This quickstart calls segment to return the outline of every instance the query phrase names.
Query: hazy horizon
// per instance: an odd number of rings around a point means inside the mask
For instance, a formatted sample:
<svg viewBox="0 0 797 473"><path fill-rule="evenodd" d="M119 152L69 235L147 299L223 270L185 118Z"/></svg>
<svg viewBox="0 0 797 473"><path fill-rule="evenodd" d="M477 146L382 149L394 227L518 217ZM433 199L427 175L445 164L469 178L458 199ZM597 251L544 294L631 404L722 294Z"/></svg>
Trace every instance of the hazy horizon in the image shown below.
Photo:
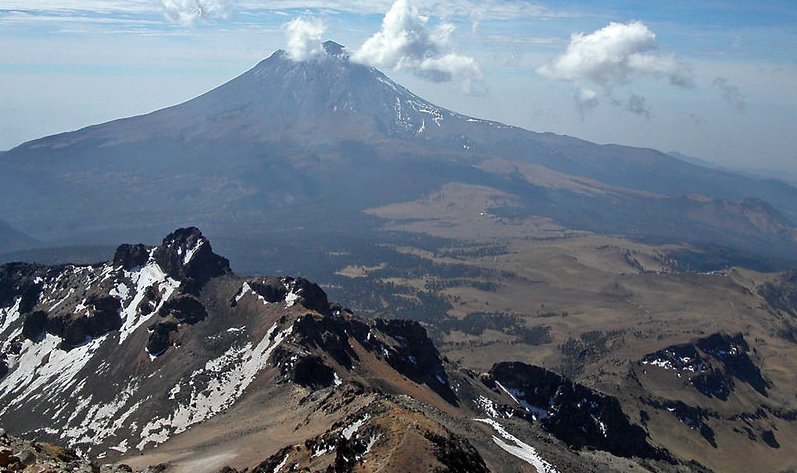
<svg viewBox="0 0 797 473"><path fill-rule="evenodd" d="M797 173L793 128L797 120L797 54L791 44L797 43L797 8L785 1L756 4L709 2L697 6L681 1L664 7L627 5L622 2L512 2L495 0L485 3L457 0L427 4L423 2L376 2L355 6L333 1L308 2L284 1L263 6L255 2L208 0L38 2L35 8L20 0L9 0L0 9L3 66L0 71L0 149L6 150L29 140L119 118L146 113L191 99L241 74L279 48L296 49L299 60L311 60L315 39L331 39L347 46L358 61L375 66L426 100L462 113L539 131L570 135L600 143L617 143L678 152L731 168L766 169Z"/></svg>

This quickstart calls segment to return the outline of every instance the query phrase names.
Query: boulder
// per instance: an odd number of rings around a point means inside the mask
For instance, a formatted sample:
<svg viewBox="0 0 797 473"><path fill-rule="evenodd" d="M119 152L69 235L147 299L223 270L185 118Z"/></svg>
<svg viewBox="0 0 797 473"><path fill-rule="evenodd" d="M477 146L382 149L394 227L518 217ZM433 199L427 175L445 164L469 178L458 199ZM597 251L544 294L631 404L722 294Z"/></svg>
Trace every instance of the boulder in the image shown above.
<svg viewBox="0 0 797 473"><path fill-rule="evenodd" d="M36 453L29 449L26 449L16 455L20 463L25 466L31 465L36 462Z"/></svg>
<svg viewBox="0 0 797 473"><path fill-rule="evenodd" d="M7 468L12 462L12 457L15 461L17 459L13 456L13 452L9 449L4 448L0 448L0 468Z"/></svg>
<svg viewBox="0 0 797 473"><path fill-rule="evenodd" d="M149 327L149 336L146 347L147 352L153 356L159 356L169 348L172 344L172 333L178 331L179 323L176 319L170 317L156 322Z"/></svg>

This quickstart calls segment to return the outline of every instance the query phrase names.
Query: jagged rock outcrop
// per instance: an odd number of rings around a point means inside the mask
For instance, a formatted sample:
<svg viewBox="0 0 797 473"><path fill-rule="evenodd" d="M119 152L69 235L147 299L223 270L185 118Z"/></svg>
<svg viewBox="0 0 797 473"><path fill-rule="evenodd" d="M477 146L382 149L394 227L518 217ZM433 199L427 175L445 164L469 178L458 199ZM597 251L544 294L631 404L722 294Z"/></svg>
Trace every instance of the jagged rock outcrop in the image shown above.
<svg viewBox="0 0 797 473"><path fill-rule="evenodd" d="M24 313L30 312L35 304L41 290L42 285L39 279L46 271L45 267L36 264L20 263L11 263L0 266L0 307L10 306L14 303L15 299L19 299L19 310Z"/></svg>
<svg viewBox="0 0 797 473"><path fill-rule="evenodd" d="M133 245L129 244L122 244L117 249L112 260L115 267L120 267L126 270L131 270L135 268L143 267L149 259L150 255L150 251L144 244L137 244Z"/></svg>
<svg viewBox="0 0 797 473"><path fill-rule="evenodd" d="M318 285L303 278L281 277L273 276L258 278L248 282L230 302L231 306L235 306L238 298L245 292L250 290L270 303L285 301L298 304L322 314L331 314L331 309L326 294Z"/></svg>
<svg viewBox="0 0 797 473"><path fill-rule="evenodd" d="M416 383L427 386L451 404L457 404L457 398L449 384L440 354L427 334L426 330L417 322L400 320L384 320L378 319L371 325L355 318L349 313L338 310L329 315L320 317L308 314L298 319L294 327L302 345L317 347L346 369L351 370L359 358L349 340L349 336L367 350L390 365L394 370ZM285 366L295 366L296 362L286 362ZM300 359L302 355L293 355Z"/></svg>
<svg viewBox="0 0 797 473"><path fill-rule="evenodd" d="M428 335L425 328L416 322L403 320L376 320L376 327L399 342L397 346L393 346L387 360L392 367L417 383L425 384L452 404L457 404L457 396L450 387L440 354Z"/></svg>
<svg viewBox="0 0 797 473"><path fill-rule="evenodd" d="M647 433L639 426L631 424L616 398L596 391L572 381L544 368L517 362L496 363L482 380L495 391L507 393L522 407L534 415L544 428L569 445L576 448L592 448L607 451L619 456L630 457L663 458L665 454L647 443Z"/></svg>
<svg viewBox="0 0 797 473"><path fill-rule="evenodd" d="M163 239L163 243L152 252L152 258L171 278L181 281L186 292L196 292L211 278L230 273L229 260L213 253L210 243L196 227L180 228Z"/></svg>
<svg viewBox="0 0 797 473"><path fill-rule="evenodd" d="M640 360L641 364L675 372L678 376L687 378L692 386L703 395L727 401L736 388L735 380L745 383L763 396L767 396L768 382L763 376L760 369L750 357L750 348L742 334L729 335L717 333L688 343L674 345L647 355Z"/></svg>

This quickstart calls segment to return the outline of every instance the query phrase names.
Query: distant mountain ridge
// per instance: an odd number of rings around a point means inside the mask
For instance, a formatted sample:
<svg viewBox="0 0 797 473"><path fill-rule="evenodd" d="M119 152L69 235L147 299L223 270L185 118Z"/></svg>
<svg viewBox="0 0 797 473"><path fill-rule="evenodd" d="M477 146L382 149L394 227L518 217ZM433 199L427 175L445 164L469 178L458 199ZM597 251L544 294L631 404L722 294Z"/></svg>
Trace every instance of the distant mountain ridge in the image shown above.
<svg viewBox="0 0 797 473"><path fill-rule="evenodd" d="M155 239L166 229L192 222L214 235L241 239L262 231L301 229L322 233L349 229L372 230L380 224L362 213L366 209L421 198L452 182L484 186L515 195L523 204L513 211L550 218L569 228L668 240L718 244L774 256L794 255L793 222L797 221L797 188L775 181L756 179L689 164L654 150L593 143L550 133L537 133L452 112L416 96L374 68L350 62L343 46L327 41L325 57L296 63L280 50L240 76L190 101L145 115L118 120L28 142L0 155L0 215L13 216L23 230L54 244L106 243L124 238Z"/></svg>
<svg viewBox="0 0 797 473"><path fill-rule="evenodd" d="M14 228L7 222L0 220L0 254L30 248L39 245L37 241L31 237Z"/></svg>

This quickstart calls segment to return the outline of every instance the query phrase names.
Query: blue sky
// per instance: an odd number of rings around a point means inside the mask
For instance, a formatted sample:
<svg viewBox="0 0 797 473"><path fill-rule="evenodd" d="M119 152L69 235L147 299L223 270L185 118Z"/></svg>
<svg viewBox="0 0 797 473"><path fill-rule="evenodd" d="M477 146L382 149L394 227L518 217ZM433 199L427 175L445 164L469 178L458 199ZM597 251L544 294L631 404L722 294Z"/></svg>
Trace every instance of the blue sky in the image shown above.
<svg viewBox="0 0 797 473"><path fill-rule="evenodd" d="M796 1L739 1L597 2L575 1L541 2L498 0L410 0L431 36L449 24L456 28L443 43L429 43L435 54L473 61L479 70L478 87L464 87L460 72L451 73L451 81L431 82L419 63L406 68L407 61L377 63L377 67L428 100L461 112L532 129L573 135L601 143L619 143L678 151L729 166L781 169L797 174L797 6ZM286 44L284 24L299 16L324 23L325 35L356 51L379 30L392 1L274 0L0 0L0 149L7 149L27 140L125 116L139 114L187 100L238 75ZM589 63L604 47L623 47L633 66ZM571 34L583 33L581 44L571 43ZM198 5L206 15L196 15Z"/></svg>

